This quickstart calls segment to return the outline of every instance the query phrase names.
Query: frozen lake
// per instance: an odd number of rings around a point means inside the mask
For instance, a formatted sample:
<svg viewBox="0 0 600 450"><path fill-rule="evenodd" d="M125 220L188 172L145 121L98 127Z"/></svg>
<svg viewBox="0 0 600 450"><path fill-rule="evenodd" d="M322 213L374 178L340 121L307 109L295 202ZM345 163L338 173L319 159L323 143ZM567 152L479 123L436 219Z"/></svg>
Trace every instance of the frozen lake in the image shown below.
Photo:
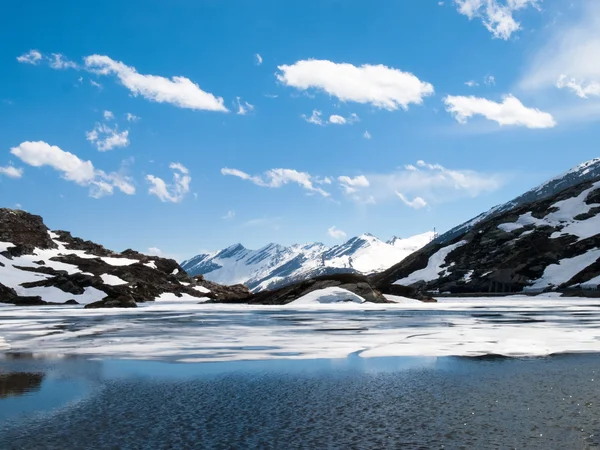
<svg viewBox="0 0 600 450"><path fill-rule="evenodd" d="M99 310L59 307L36 307L20 308L4 305L0 307L0 349L10 352L33 353L39 355L77 355L117 359L137 359L179 362L291 359L345 358L351 354L363 358L390 356L473 356L493 354L512 356L538 356L569 352L596 352L600 350L600 299L571 299L515 296L502 298L442 299L437 305L399 299L400 303L387 305L361 304L262 306L199 304L195 302L163 302L149 303L135 309Z"/></svg>

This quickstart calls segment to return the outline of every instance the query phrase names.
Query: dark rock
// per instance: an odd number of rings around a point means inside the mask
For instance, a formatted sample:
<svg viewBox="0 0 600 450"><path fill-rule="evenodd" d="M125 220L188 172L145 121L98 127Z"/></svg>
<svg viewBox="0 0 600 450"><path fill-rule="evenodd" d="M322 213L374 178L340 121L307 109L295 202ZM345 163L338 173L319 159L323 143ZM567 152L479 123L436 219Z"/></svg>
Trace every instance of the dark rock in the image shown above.
<svg viewBox="0 0 600 450"><path fill-rule="evenodd" d="M116 298L109 298L86 305L84 309L112 308L133 308L138 306L132 296L124 295Z"/></svg>
<svg viewBox="0 0 600 450"><path fill-rule="evenodd" d="M48 228L45 226L41 217L23 211L0 208L0 241L5 242L9 242L15 245L20 245L23 250L36 248L48 249L57 247L50 237Z"/></svg>
<svg viewBox="0 0 600 450"><path fill-rule="evenodd" d="M44 265L46 264L45 261L41 260L37 261L33 261L34 264L40 265Z"/></svg>

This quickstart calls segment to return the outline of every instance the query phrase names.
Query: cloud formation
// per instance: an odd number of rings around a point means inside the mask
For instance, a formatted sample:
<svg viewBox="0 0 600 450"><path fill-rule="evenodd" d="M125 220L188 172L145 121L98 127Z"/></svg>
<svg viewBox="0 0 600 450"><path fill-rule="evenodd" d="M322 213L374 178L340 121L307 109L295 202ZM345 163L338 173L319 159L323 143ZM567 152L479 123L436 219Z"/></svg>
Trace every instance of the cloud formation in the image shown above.
<svg viewBox="0 0 600 450"><path fill-rule="evenodd" d="M241 97L236 97L236 101L235 99L234 104L236 106L237 110L236 114L241 115L245 115L250 112L254 111L254 105L247 103L249 102L242 101Z"/></svg>
<svg viewBox="0 0 600 450"><path fill-rule="evenodd" d="M350 124L350 125L360 121L360 120L357 114L353 113L347 118L344 117L339 115L331 115L328 122L331 124L343 125Z"/></svg>
<svg viewBox="0 0 600 450"><path fill-rule="evenodd" d="M364 175L360 175L353 178L346 176L341 176L337 178L341 186L347 194L353 193L362 188L369 187L370 184L368 180Z"/></svg>
<svg viewBox="0 0 600 450"><path fill-rule="evenodd" d="M94 129L86 133L86 139L95 145L100 152L108 151L120 147L126 147L130 144L129 137L129 130L119 131L116 125L112 128L106 124L102 123L96 123ZM105 118L107 111L105 111Z"/></svg>
<svg viewBox="0 0 600 450"><path fill-rule="evenodd" d="M168 184L162 179L153 175L147 175L146 179L151 185L148 192L152 195L156 195L162 202L167 202L178 203L182 201L190 190L191 177L187 168L179 163L171 163L169 167L173 170L173 179L171 184Z"/></svg>
<svg viewBox="0 0 600 450"><path fill-rule="evenodd" d="M347 234L343 231L339 229L338 229L334 226L332 226L332 227L328 229L328 235L334 239L339 240L343 239L347 237Z"/></svg>
<svg viewBox="0 0 600 450"><path fill-rule="evenodd" d="M175 76L170 79L160 76L139 74L135 68L114 60L107 56L95 54L84 58L86 69L99 75L115 75L124 86L135 96L140 95L148 100L160 103L168 103L178 107L196 110L219 111L224 112L228 111L224 104L223 98L217 97L210 93L204 91L195 83L186 77Z"/></svg>
<svg viewBox="0 0 600 450"><path fill-rule="evenodd" d="M27 141L11 149L11 153L25 163L34 167L48 166L61 173L63 179L74 182L79 185L89 187L91 196L95 198L113 194L115 188L128 195L134 195L135 188L130 178L119 172L106 173L100 170L95 169L91 161L83 161L73 154L43 141Z"/></svg>
<svg viewBox="0 0 600 450"><path fill-rule="evenodd" d="M412 200L408 200L402 193L398 192L396 192L397 196L400 198L403 203L412 208L417 210L423 208L427 206L427 202L421 197L416 197Z"/></svg>
<svg viewBox="0 0 600 450"><path fill-rule="evenodd" d="M16 178L21 178L23 174L23 169L21 168L17 168L11 165L7 165L9 166L3 166L5 167L0 166L0 175L3 175L8 177L18 179Z"/></svg>
<svg viewBox="0 0 600 450"><path fill-rule="evenodd" d="M263 62L263 59L261 55L257 53L255 55L255 59L256 65L261 66Z"/></svg>
<svg viewBox="0 0 600 450"><path fill-rule="evenodd" d="M556 122L551 114L541 111L538 109L525 107L517 98L511 95L506 95L501 103L496 102L483 98L471 96L448 96L443 100L446 105L446 110L453 115L458 122L463 124L475 115L480 115L489 120L497 122L501 126L511 125L518 126L524 126L528 128L552 128L556 126Z"/></svg>
<svg viewBox="0 0 600 450"><path fill-rule="evenodd" d="M539 0L453 0L459 13L465 15L471 20L475 18L481 19L485 27L493 34L494 38L508 40L512 34L520 30L521 26L512 15L516 12L531 6L539 9Z"/></svg>
<svg viewBox="0 0 600 450"><path fill-rule="evenodd" d="M262 176L252 176L238 169L224 168L220 170L222 174L228 176L234 176L253 183L258 186L272 188L279 188L287 184L292 183L297 184L310 193L316 193L329 198L329 193L318 187L314 186L315 179L309 174L305 172L299 172L295 170L279 168L266 171Z"/></svg>
<svg viewBox="0 0 600 450"><path fill-rule="evenodd" d="M300 90L307 90L311 88L321 90L343 102L355 102L363 104L370 104L375 107L392 111L401 108L406 110L410 104L422 104L424 98L434 93L434 88L430 83L424 82L411 73L380 65L368 65L356 66L346 63L336 63L326 60L316 60L312 59L298 61L291 65L282 65L277 67L281 72L276 74L278 80L287 86L294 87Z"/></svg>
<svg viewBox="0 0 600 450"><path fill-rule="evenodd" d="M42 59L42 54L37 50L32 49L28 52L16 58L18 62L22 63L35 65L39 64Z"/></svg>

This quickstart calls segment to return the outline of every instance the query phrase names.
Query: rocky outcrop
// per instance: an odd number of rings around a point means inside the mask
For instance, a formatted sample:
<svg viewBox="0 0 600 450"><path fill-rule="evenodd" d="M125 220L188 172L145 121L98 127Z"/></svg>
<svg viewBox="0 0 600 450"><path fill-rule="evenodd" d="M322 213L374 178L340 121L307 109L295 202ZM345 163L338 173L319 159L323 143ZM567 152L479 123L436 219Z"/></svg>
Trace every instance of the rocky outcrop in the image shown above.
<svg viewBox="0 0 600 450"><path fill-rule="evenodd" d="M600 276L600 177L567 188L545 199L518 205L507 211L487 218L473 225L469 230L447 242L435 242L415 253L397 265L382 273L371 277L372 284L386 294L399 288L397 283L408 284L417 291L456 294L504 294L517 292L536 293L555 290L586 295L586 284Z"/></svg>
<svg viewBox="0 0 600 450"><path fill-rule="evenodd" d="M217 286L219 293L206 292L197 281L188 276L175 260L145 255L130 249L120 253L109 250L98 244L75 237L65 231L50 232L40 217L21 211L0 209L0 242L3 250L0 254L0 286L0 302L25 306L29 305L86 304L86 308L113 307L133 307L142 302L153 301L164 294L172 294L178 297L216 298L229 290ZM62 301L55 301L57 291ZM35 295L28 294L35 291Z"/></svg>
<svg viewBox="0 0 600 450"><path fill-rule="evenodd" d="M48 230L40 216L30 214L23 211L0 208L0 242L10 242L16 247L22 247L25 251L28 249L32 250L35 248L56 248L57 246L53 241L48 233Z"/></svg>
<svg viewBox="0 0 600 450"><path fill-rule="evenodd" d="M211 292L205 294L215 302L224 302L245 303L254 296L251 291L244 285L240 284L228 286L221 285L204 279L202 275L193 276L194 281L196 282L197 286L201 286L210 291Z"/></svg>
<svg viewBox="0 0 600 450"><path fill-rule="evenodd" d="M259 292L243 299L234 298L227 300L216 299L214 302L223 303L243 303L261 305L284 305L292 302L305 295L315 291L332 287L337 287L344 289L360 296L366 301L376 303L390 303L382 294L371 286L365 276L354 274L338 274L324 276L311 279L275 290Z"/></svg>

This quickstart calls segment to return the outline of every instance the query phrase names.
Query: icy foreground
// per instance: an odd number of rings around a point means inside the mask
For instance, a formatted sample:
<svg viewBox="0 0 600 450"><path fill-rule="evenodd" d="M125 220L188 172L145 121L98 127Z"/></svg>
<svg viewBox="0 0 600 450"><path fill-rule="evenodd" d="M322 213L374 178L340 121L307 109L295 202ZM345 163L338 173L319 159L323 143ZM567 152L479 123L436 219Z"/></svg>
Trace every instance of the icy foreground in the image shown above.
<svg viewBox="0 0 600 450"><path fill-rule="evenodd" d="M80 307L38 306L25 309L6 305L0 307L0 350L52 355L63 354L110 358L142 359L187 362L278 359L287 358L299 359L398 356L473 356L495 354L517 357L546 355L564 352L600 352L600 302L590 299L566 299L551 297L514 297L441 300L436 304L428 304L401 298L389 297L399 303L386 305L348 303L325 305L262 306L201 304L168 297L135 309L85 310Z"/></svg>

